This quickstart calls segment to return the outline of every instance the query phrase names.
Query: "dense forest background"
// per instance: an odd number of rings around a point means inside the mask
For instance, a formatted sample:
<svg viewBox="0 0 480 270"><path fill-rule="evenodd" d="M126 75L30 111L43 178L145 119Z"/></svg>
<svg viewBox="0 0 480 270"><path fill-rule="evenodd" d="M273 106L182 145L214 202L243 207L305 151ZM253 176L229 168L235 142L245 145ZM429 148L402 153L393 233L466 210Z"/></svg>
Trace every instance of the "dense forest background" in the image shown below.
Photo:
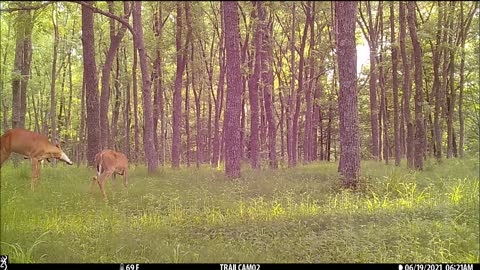
<svg viewBox="0 0 480 270"><path fill-rule="evenodd" d="M132 164L146 163L151 172L159 166L222 166L231 153L229 145L235 145L235 155L253 168L294 166L318 160L335 161L339 159L341 126L339 122L339 70L336 49L335 3L331 2L300 1L292 2L238 2L237 21L223 10L221 2L146 2L82 1L56 2L2 1L0 26L0 117L2 133L11 127L23 127L61 140L64 151L78 164L92 164L94 155L101 149L110 148L125 153ZM357 70L359 139L361 158L395 163L406 162L410 168L423 169L423 160L430 158L441 160L478 152L479 128L479 21L478 2L448 1L378 2L358 2L356 13L356 46L368 45L370 55L361 55L368 63ZM231 80L225 73L235 61L229 61L228 49L235 45L235 34L239 36L239 70ZM241 114L238 126L230 121L236 113ZM232 131L240 128L239 139Z"/></svg>

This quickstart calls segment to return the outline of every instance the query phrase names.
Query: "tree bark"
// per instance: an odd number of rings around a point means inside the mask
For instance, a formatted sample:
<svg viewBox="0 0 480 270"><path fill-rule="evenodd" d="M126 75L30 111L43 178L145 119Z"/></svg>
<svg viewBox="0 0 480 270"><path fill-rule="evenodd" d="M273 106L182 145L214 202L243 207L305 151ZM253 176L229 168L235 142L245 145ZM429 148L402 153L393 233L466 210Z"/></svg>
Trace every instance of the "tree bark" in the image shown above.
<svg viewBox="0 0 480 270"><path fill-rule="evenodd" d="M423 89L423 81L422 76L423 70L422 53L421 46L418 40L417 34L416 25L415 2L407 2L408 13L407 17L410 36L412 41L415 71L415 120L416 124L415 135L415 144L414 165L416 170L423 170L423 165L425 144L424 140L425 134L424 121L422 107L423 101L423 97L422 93Z"/></svg>
<svg viewBox="0 0 480 270"><path fill-rule="evenodd" d="M87 130L87 160L89 166L93 166L95 156L100 150L100 135L98 90L98 79L96 69L94 39L93 16L92 10L86 6L82 6L82 33L83 55L83 62L84 68L83 79L85 84L86 90Z"/></svg>
<svg viewBox="0 0 480 270"><path fill-rule="evenodd" d="M250 129L249 152L249 156L251 167L254 169L260 169L259 158L259 87L261 63L262 27L261 17L260 19L258 15L262 12L265 12L261 2L253 2L255 7L251 15L254 25L255 30L253 39L255 52L253 71L253 73L249 81L249 90L250 116Z"/></svg>
<svg viewBox="0 0 480 270"><path fill-rule="evenodd" d="M222 140L220 132L220 119L222 111L224 90L225 76L226 63L225 56L225 35L224 26L225 22L223 12L221 16L221 33L219 36L220 40L219 41L219 79L216 98L214 97L215 104L214 135L213 144L213 148L212 167L217 168L219 164L221 147L221 140Z"/></svg>
<svg viewBox="0 0 480 270"><path fill-rule="evenodd" d="M394 3L390 1L390 22L391 40L392 48L391 46L392 68L392 84L393 96L394 118L394 136L395 158L395 166L399 166L401 161L401 149L400 132L399 125L400 127L399 108L398 80L398 73L397 75L398 65L398 56L396 40L395 35L395 24Z"/></svg>
<svg viewBox="0 0 480 270"><path fill-rule="evenodd" d="M387 165L389 161L389 134L388 130L389 124L388 112L387 107L388 109L388 103L386 95L385 84L385 74L383 68L384 64L383 59L384 50L383 49L383 42L380 46L379 65L379 82L381 94L381 110L383 129L383 159ZM378 9L379 17L380 36L380 40L384 40L383 27L383 2L380 0Z"/></svg>
<svg viewBox="0 0 480 270"><path fill-rule="evenodd" d="M265 8L259 12L259 18L262 23L262 37L261 63L261 69L262 73L261 78L263 89L263 97L266 119L268 126L268 136L269 164L270 168L274 169L278 168L276 153L276 126L274 114L274 96L273 91L274 87L273 62L273 52L272 43L273 30L272 26L273 22L270 15L270 20L267 21Z"/></svg>
<svg viewBox="0 0 480 270"><path fill-rule="evenodd" d="M123 23L118 32L115 35L115 21L110 17L110 45L108 51L106 55L105 62L102 69L101 85L100 106L100 117L101 139L101 148L111 148L112 144L108 141L110 140L109 127L108 113L110 93L110 75L113 65L115 58L116 53L122 39L127 29L127 28ZM124 1L124 17L128 16L128 3ZM107 1L109 8L110 13L113 13L113 1Z"/></svg>
<svg viewBox="0 0 480 270"><path fill-rule="evenodd" d="M306 76L308 82L305 93L306 106L305 113L305 124L303 146L304 155L303 160L304 163L309 163L312 159L313 154L312 152L313 146L312 121L313 107L311 97L312 96L313 80L315 69L313 53L315 42L314 28L315 2L311 1L308 1L306 7L306 25L308 22L310 29L310 37L308 57L309 61L309 70L308 77Z"/></svg>
<svg viewBox="0 0 480 270"><path fill-rule="evenodd" d="M407 165L410 169L414 167L414 150L413 146L414 140L414 126L411 115L410 106L411 88L410 69L407 56L406 49L405 39L406 33L406 18L405 5L407 4L400 0L399 5L399 15L400 31L399 35L401 55L402 59L403 75L403 98L404 120L407 127L406 146Z"/></svg>
<svg viewBox="0 0 480 270"><path fill-rule="evenodd" d="M130 114L131 108L130 95L131 97L130 90L130 80L127 79L126 86L126 90L124 108L123 120L124 122L124 136L125 140L124 147L124 153L127 157L128 160L131 160L130 141L130 135L131 121ZM127 64L126 48L124 46L123 50L124 56L124 62L125 74L128 74L127 66L126 62ZM134 58L136 58L136 54L134 54Z"/></svg>
<svg viewBox="0 0 480 270"><path fill-rule="evenodd" d="M298 88L296 94L295 111L292 126L293 137L292 140L292 153L294 164L295 166L300 155L298 152L299 123L300 110L304 85L304 73L305 61L304 52L305 50L307 33L308 33L309 22L307 22L304 27L302 36L301 41L299 53L300 55L299 63L298 84ZM309 17L310 15L306 16Z"/></svg>
<svg viewBox="0 0 480 270"><path fill-rule="evenodd" d="M448 84L450 92L447 104L448 104L447 131L447 158L457 157L456 146L453 124L453 118L455 107L456 96L454 84L455 55L456 50L455 45L453 41L453 37L452 33L449 37L449 47L448 51L449 55L449 77ZM450 2L450 12L451 18L449 27L450 31L453 31L454 24L455 8L455 1Z"/></svg>
<svg viewBox="0 0 480 270"><path fill-rule="evenodd" d="M135 30L134 41L138 50L139 57L142 76L142 95L144 119L144 135L143 139L145 156L147 162L148 172L154 172L158 166L158 155L157 155L153 139L153 123L151 105L152 107L151 98L151 86L144 43L141 12L142 2L139 1L134 3L133 18L133 26Z"/></svg>
<svg viewBox="0 0 480 270"><path fill-rule="evenodd" d="M21 81L21 102L20 121L21 127L25 127L25 121L27 98L27 88L28 82L30 78L30 74L32 54L32 39L33 19L29 11L24 12L25 16L24 34L23 45L23 50L22 57L23 55L21 73L22 74Z"/></svg>
<svg viewBox="0 0 480 270"><path fill-rule="evenodd" d="M339 72L339 80L340 86L338 108L339 112L340 132L340 143L341 161L340 174L344 177L343 184L346 187L356 188L360 172L360 146L358 120L358 114L356 64L355 23L355 17L357 6L357 2L335 2L336 38L337 57Z"/></svg>
<svg viewBox="0 0 480 270"><path fill-rule="evenodd" d="M132 79L132 94L133 98L134 124L134 162L137 164L139 161L139 142L140 138L139 129L138 102L138 95L137 72L137 66L138 62L137 57L138 59L136 43L134 41L133 50L133 56Z"/></svg>
<svg viewBox="0 0 480 270"><path fill-rule="evenodd" d="M231 2L222 2L222 9L225 20L224 28L225 34L227 87L228 87L226 102L224 126L225 146L225 172L227 177L237 178L240 177L240 144L238 143L240 139L240 117L242 88L241 87L240 56L240 36L238 12L238 4L235 0Z"/></svg>
<svg viewBox="0 0 480 270"><path fill-rule="evenodd" d="M291 53L290 66L291 75L290 86L290 92L288 96L287 115L287 144L288 162L288 166L291 167L295 166L295 162L294 151L296 151L293 144L294 142L293 120L294 116L294 104L293 99L295 91L295 70L296 72L295 65L295 29L296 19L295 2L292 2L292 23L290 43L290 49Z"/></svg>

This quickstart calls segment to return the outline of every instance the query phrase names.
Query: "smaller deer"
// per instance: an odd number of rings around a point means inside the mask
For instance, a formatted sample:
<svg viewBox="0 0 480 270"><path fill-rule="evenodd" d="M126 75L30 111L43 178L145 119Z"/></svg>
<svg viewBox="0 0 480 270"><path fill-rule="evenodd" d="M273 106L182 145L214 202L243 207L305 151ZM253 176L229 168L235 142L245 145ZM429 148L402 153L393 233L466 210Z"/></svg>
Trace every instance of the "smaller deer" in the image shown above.
<svg viewBox="0 0 480 270"><path fill-rule="evenodd" d="M122 153L117 152L112 150L106 149L96 154L95 157L96 175L94 176L90 186L90 192L92 193L93 186L95 182L97 182L103 195L106 200L107 198L104 188L105 182L108 177L113 176L112 185L115 186L115 178L116 174L123 175L124 179L124 186L127 187L128 183L128 179L127 175L128 169L128 160L126 156Z"/></svg>

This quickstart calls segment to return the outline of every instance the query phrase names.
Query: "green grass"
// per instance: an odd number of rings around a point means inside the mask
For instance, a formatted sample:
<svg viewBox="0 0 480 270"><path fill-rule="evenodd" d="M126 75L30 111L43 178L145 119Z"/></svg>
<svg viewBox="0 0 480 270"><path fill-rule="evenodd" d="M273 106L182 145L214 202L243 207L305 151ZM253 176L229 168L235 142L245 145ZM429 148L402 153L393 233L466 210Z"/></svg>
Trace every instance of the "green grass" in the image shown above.
<svg viewBox="0 0 480 270"><path fill-rule="evenodd" d="M223 170L184 168L177 170L166 168L153 175L148 175L144 167L131 167L128 190L124 188L118 176L114 190L109 180L106 186L108 201L104 201L96 184L93 195L88 190L94 169L62 165L53 168L47 165L42 170L42 184L36 186L35 193L30 190L30 165L25 161L15 170L10 162L1 170L1 214L0 254L8 254L11 262L81 262L105 263L112 262L178 263L183 262L281 262L285 263L306 262L370 262L387 263L410 262L479 262L479 166L477 158L448 160L439 165L432 161L427 162L423 172L410 172L405 168L368 161L362 162L361 190L356 192L341 189L335 163L316 163L291 169L252 171L245 167L241 180L225 180Z"/></svg>

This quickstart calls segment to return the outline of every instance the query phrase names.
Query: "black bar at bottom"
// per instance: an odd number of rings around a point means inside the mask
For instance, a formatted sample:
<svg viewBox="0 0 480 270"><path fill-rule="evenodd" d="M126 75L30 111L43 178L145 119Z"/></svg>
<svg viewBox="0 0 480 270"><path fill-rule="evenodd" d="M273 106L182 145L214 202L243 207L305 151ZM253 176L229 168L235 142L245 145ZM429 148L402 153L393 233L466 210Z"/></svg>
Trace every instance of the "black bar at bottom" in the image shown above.
<svg viewBox="0 0 480 270"><path fill-rule="evenodd" d="M46 269L84 269L121 270L137 270L162 269L181 269L187 267L191 269L234 270L259 270L282 269L285 267L299 269L328 269L332 268L349 269L364 269L373 270L377 269L388 270L480 270L480 264L462 263L454 263L450 264L438 263L430 263L416 264L412 263L388 264L324 264L293 264L281 263L277 264L271 263L201 263L195 264L191 263L167 264L151 263L153 264L139 263L98 264L72 264L68 263L50 264L24 264L8 263L8 270L27 269L38 269L46 267Z"/></svg>

